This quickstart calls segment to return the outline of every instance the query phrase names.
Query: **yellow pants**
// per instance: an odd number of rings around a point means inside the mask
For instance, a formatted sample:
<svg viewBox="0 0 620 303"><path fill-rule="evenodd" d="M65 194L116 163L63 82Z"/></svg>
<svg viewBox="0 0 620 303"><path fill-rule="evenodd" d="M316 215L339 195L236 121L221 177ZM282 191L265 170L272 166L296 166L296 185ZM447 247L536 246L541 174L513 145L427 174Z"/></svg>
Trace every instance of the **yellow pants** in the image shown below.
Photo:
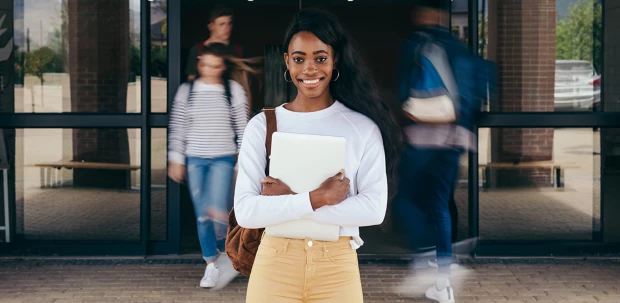
<svg viewBox="0 0 620 303"><path fill-rule="evenodd" d="M249 281L247 294L246 303L294 303L298 302L311 303L319 302L326 303L358 303L363 302L363 295L356 251L351 246L349 237L341 237L337 242L328 242L309 240L278 238L264 235L258 250Z"/></svg>

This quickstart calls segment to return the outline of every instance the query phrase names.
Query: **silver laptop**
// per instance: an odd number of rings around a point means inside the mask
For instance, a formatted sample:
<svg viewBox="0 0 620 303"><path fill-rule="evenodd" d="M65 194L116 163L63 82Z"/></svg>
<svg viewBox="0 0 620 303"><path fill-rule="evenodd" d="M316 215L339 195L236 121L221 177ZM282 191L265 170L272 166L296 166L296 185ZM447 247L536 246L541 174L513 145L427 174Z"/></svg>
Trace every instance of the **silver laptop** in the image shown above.
<svg viewBox="0 0 620 303"><path fill-rule="evenodd" d="M328 178L337 174L345 166L346 139L341 137L275 132L273 135L269 170L272 177L280 179L290 187L293 192L300 193L309 192L315 190ZM300 219L273 226L266 227L266 232L269 236L300 239L310 239L322 241L338 241L340 226L320 224L308 219Z"/></svg>

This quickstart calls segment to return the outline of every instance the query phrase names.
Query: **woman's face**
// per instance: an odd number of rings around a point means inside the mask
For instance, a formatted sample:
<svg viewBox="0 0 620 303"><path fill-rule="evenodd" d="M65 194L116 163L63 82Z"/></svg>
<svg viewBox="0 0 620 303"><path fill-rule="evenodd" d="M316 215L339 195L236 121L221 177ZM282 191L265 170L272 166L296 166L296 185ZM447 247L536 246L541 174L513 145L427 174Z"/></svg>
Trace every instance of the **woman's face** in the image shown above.
<svg viewBox="0 0 620 303"><path fill-rule="evenodd" d="M299 93L309 98L315 98L329 92L329 87L336 61L334 56L332 47L324 43L313 34L309 32L301 32L292 37L287 50L284 56L285 61L290 73L290 77L293 81L294 85L298 88Z"/></svg>
<svg viewBox="0 0 620 303"><path fill-rule="evenodd" d="M200 56L198 63L198 71L201 77L214 78L219 78L226 69L225 63L223 58L210 54Z"/></svg>

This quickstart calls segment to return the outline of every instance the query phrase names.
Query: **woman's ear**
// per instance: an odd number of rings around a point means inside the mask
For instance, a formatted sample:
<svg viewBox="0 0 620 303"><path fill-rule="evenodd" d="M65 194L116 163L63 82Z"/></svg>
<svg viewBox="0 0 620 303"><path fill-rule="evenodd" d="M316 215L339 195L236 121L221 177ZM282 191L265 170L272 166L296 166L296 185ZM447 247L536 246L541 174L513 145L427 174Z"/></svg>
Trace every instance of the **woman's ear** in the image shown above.
<svg viewBox="0 0 620 303"><path fill-rule="evenodd" d="M289 57L288 53L284 53L284 61L286 65L287 69L289 69L289 63L288 61Z"/></svg>

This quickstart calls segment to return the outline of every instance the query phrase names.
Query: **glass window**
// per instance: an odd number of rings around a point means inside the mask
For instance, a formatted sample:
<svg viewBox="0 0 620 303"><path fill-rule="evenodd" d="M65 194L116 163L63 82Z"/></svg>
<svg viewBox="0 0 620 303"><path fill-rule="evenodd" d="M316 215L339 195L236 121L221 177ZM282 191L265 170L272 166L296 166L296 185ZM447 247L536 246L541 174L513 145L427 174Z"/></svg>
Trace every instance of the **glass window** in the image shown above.
<svg viewBox="0 0 620 303"><path fill-rule="evenodd" d="M601 171L601 132L588 128L566 128L490 129L480 129L479 143L480 195L480 237L486 240L595 240L600 231Z"/></svg>
<svg viewBox="0 0 620 303"><path fill-rule="evenodd" d="M151 3L151 79L151 112L167 112L167 77L168 69L167 46L167 0L154 0L149 3Z"/></svg>
<svg viewBox="0 0 620 303"><path fill-rule="evenodd" d="M140 129L17 129L14 144L15 166L16 236L28 240L94 240L139 241L140 237Z"/></svg>
<svg viewBox="0 0 620 303"><path fill-rule="evenodd" d="M151 129L151 203L150 240L155 241L167 241L167 136L167 129L163 128Z"/></svg>
<svg viewBox="0 0 620 303"><path fill-rule="evenodd" d="M140 112L140 0L125 1L81 0L24 0L15 2L14 7L15 14L14 29L15 52L14 109L4 107L3 111L11 111L23 113L76 112L120 113Z"/></svg>
<svg viewBox="0 0 620 303"><path fill-rule="evenodd" d="M553 6L541 1L527 1L527 5L516 5L503 1L489 1L488 23L480 26L480 41L489 41L482 46L485 56L499 64L499 99L490 105L490 111L510 112L599 111L601 100L600 92L602 56L602 2L597 0L578 0L576 1L555 1ZM546 30L552 27L556 30Z"/></svg>

